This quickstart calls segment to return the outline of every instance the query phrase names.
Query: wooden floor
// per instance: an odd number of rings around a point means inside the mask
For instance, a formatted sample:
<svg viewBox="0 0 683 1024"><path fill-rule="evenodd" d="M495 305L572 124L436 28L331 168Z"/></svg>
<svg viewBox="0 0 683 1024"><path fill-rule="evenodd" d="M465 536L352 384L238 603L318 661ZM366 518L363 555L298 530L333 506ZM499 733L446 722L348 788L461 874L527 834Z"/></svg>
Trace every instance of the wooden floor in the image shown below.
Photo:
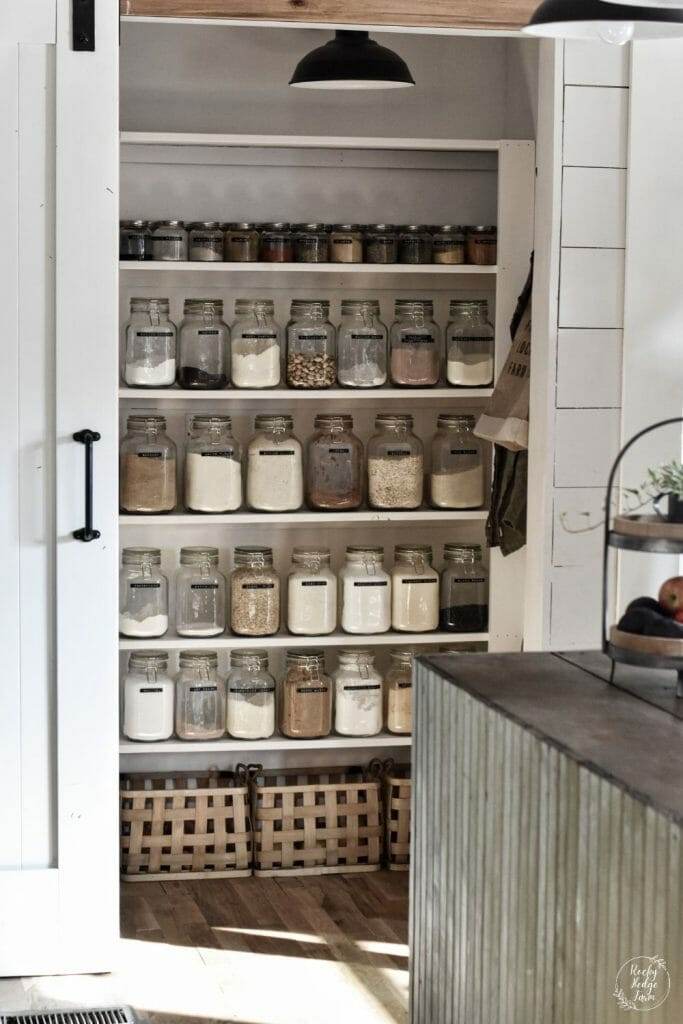
<svg viewBox="0 0 683 1024"><path fill-rule="evenodd" d="M359 875L123 884L122 889L122 952L120 969L106 977L30 979L0 984L0 1009L38 1009L46 1006L130 1004L142 1020L155 1024L403 1024L407 1021L408 954L407 945L408 878L406 874L383 872Z"/></svg>

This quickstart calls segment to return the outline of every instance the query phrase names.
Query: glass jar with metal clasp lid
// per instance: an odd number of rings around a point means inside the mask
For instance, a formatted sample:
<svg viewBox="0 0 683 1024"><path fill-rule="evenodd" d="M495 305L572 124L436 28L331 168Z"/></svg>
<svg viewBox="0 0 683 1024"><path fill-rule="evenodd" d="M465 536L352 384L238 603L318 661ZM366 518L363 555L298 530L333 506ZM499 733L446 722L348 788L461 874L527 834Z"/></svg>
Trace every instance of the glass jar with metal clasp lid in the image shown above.
<svg viewBox="0 0 683 1024"><path fill-rule="evenodd" d="M255 417L255 433L248 444L247 453L247 479L246 492L248 506L255 511L276 512L296 511L302 506L304 494L303 451L301 443L293 434L293 419L291 415L262 414Z"/></svg>
<svg viewBox="0 0 683 1024"><path fill-rule="evenodd" d="M253 389L271 388L279 385L281 378L283 338L282 328L275 322L273 299L237 299L235 303L235 321L231 329L231 377L233 386L238 388Z"/></svg>
<svg viewBox="0 0 683 1024"><path fill-rule="evenodd" d="M374 665L374 656L369 649L344 649L339 652L339 665L333 676L335 687L335 700L334 721L335 733L346 736L373 736L381 732L383 724L383 695L382 678Z"/></svg>
<svg viewBox="0 0 683 1024"><path fill-rule="evenodd" d="M449 384L459 387L486 387L492 384L494 371L495 332L488 315L488 302L484 300L450 300L450 318L446 330L446 377Z"/></svg>
<svg viewBox="0 0 683 1024"><path fill-rule="evenodd" d="M206 262L223 262L223 232L218 222L212 221L200 222L189 224L188 235L189 261Z"/></svg>
<svg viewBox="0 0 683 1024"><path fill-rule="evenodd" d="M232 222L221 225L224 233L224 259L228 262L257 262L259 258L260 236L259 226L252 222Z"/></svg>
<svg viewBox="0 0 683 1024"><path fill-rule="evenodd" d="M320 414L315 417L314 426L315 431L307 443L306 474L306 493L307 503L310 508L330 511L355 510L361 506L363 499L363 444L353 432L353 420L350 415Z"/></svg>
<svg viewBox="0 0 683 1024"><path fill-rule="evenodd" d="M327 635L335 631L337 620L337 579L330 567L330 549L310 546L301 546L293 548L292 557L292 570L288 578L287 603L287 628L292 634L310 636Z"/></svg>
<svg viewBox="0 0 683 1024"><path fill-rule="evenodd" d="M354 299L343 299L341 307L342 317L337 341L338 379L342 386L356 388L369 388L382 386L387 380L387 360L388 332L380 317L380 306L378 300Z"/></svg>
<svg viewBox="0 0 683 1024"><path fill-rule="evenodd" d="M292 262L294 254L294 244L290 224L286 222L272 222L264 224L260 238L260 259L265 262Z"/></svg>
<svg viewBox="0 0 683 1024"><path fill-rule="evenodd" d="M424 485L424 458L422 441L413 433L413 416L406 414L381 414L375 419L376 434L370 438L367 448L368 482L368 502L373 509L416 509L422 504Z"/></svg>
<svg viewBox="0 0 683 1024"><path fill-rule="evenodd" d="M419 633L437 630L439 622L439 575L432 565L432 549L430 545L410 544L402 544L395 547L395 562L392 574L392 628L400 632Z"/></svg>
<svg viewBox="0 0 683 1024"><path fill-rule="evenodd" d="M392 382L400 386L411 387L423 387L432 386L438 383L441 369L441 331L433 318L433 301L421 299L400 299L395 302L395 320L390 329L390 361Z"/></svg>
<svg viewBox="0 0 683 1024"><path fill-rule="evenodd" d="M398 236L395 226L390 224L367 225L364 235L365 262L372 264L392 264L398 261Z"/></svg>
<svg viewBox="0 0 683 1024"><path fill-rule="evenodd" d="M291 302L291 319L287 326L287 382L290 387L300 389L325 389L335 386L337 375L336 344L336 330L329 320L329 302L325 300L302 300L298 299Z"/></svg>
<svg viewBox="0 0 683 1024"><path fill-rule="evenodd" d="M152 260L152 233L150 223L145 220L122 220L120 224L120 234L119 257L121 261L140 260Z"/></svg>
<svg viewBox="0 0 683 1024"><path fill-rule="evenodd" d="M482 560L482 550L480 545L447 543L444 548L444 559L446 564L442 574L441 587L441 628L446 631L457 633L482 632L488 628L488 575Z"/></svg>
<svg viewBox="0 0 683 1024"><path fill-rule="evenodd" d="M312 650L300 651L288 650L286 654L286 672L282 687L280 726L283 735L293 738L321 738L329 735L332 725L332 682L325 672L324 653L320 650Z"/></svg>
<svg viewBox="0 0 683 1024"><path fill-rule="evenodd" d="M127 418L127 432L122 439L120 449L120 507L123 512L141 514L159 514L174 511L177 501L177 446L166 433L166 417L151 415L134 415Z"/></svg>
<svg viewBox="0 0 683 1024"><path fill-rule="evenodd" d="M125 637L155 638L163 636L168 631L168 579L161 569L161 550L153 547L127 547L122 549L122 565L120 576L119 632Z"/></svg>
<svg viewBox="0 0 683 1024"><path fill-rule="evenodd" d="M456 265L465 264L465 234L463 228L457 225L443 225L436 228L432 237L432 259L434 264Z"/></svg>
<svg viewBox="0 0 683 1024"><path fill-rule="evenodd" d="M293 224L295 262L303 263L326 263L329 259L329 231L326 224L318 222Z"/></svg>
<svg viewBox="0 0 683 1024"><path fill-rule="evenodd" d="M360 224L334 224L330 232L330 244L329 249L330 261L334 263L363 263L363 231Z"/></svg>
<svg viewBox="0 0 683 1024"><path fill-rule="evenodd" d="M431 469L429 477L430 500L434 507L444 509L465 509L480 508L484 502L484 469L481 440L474 435L475 416L460 414L439 414L437 421L437 431L433 439L431 449Z"/></svg>
<svg viewBox="0 0 683 1024"><path fill-rule="evenodd" d="M242 485L241 448L232 433L230 416L200 415L192 418L190 436L186 446L185 471L185 506L189 511L205 513L223 513L237 510L242 505Z"/></svg>
<svg viewBox="0 0 683 1024"><path fill-rule="evenodd" d="M219 390L227 387L229 374L229 351L230 331L223 319L223 300L208 298L192 298L184 301L184 318L180 326L178 382L181 388L192 390Z"/></svg>
<svg viewBox="0 0 683 1024"><path fill-rule="evenodd" d="M179 672L176 682L176 732L179 738L185 740L217 740L225 734L226 712L226 683L218 674L217 652L204 650L182 650L179 656Z"/></svg>
<svg viewBox="0 0 683 1024"><path fill-rule="evenodd" d="M188 257L188 233L182 220L167 220L154 223L152 230L152 258L156 261L186 261Z"/></svg>
<svg viewBox="0 0 683 1024"><path fill-rule="evenodd" d="M405 264L428 264L432 262L432 236L428 226L423 224L419 225L403 225L399 230L399 241L398 248L399 262Z"/></svg>
<svg viewBox="0 0 683 1024"><path fill-rule="evenodd" d="M412 674L414 654L411 648L397 648L390 651L390 666L385 678L385 718L387 730L395 734L410 734L412 730Z"/></svg>
<svg viewBox="0 0 683 1024"><path fill-rule="evenodd" d="M169 388L175 383L177 334L176 326L169 318L169 298L147 298L133 297L130 301L130 319L125 329L125 342L123 376L124 383L130 387L143 388Z"/></svg>
<svg viewBox="0 0 683 1024"><path fill-rule="evenodd" d="M175 683L168 673L168 653L161 650L140 650L131 652L128 664L128 669L123 681L123 713L122 732L130 740L148 742L168 740L174 733L174 705Z"/></svg>
<svg viewBox="0 0 683 1024"><path fill-rule="evenodd" d="M353 634L372 634L388 632L391 625L391 577L383 568L384 552L382 546L366 545L349 545L346 550L346 561L339 574L342 609L341 614L341 623L343 631Z"/></svg>
<svg viewBox="0 0 683 1024"><path fill-rule="evenodd" d="M469 264L486 266L497 264L497 227L493 225L478 225L466 227L466 257Z"/></svg>
<svg viewBox="0 0 683 1024"><path fill-rule="evenodd" d="M230 670L226 683L227 694L226 701L227 712L226 721L228 735L236 739L255 740L268 738L273 735L275 728L276 689L275 680L268 670L268 655L266 650L256 649L252 650L232 650L230 657Z"/></svg>
<svg viewBox="0 0 683 1024"><path fill-rule="evenodd" d="M273 553L270 547L245 545L236 547L234 551L234 569L231 575L231 630L238 635L258 637L273 635L278 632L280 624L280 577L273 565Z"/></svg>
<svg viewBox="0 0 683 1024"><path fill-rule="evenodd" d="M180 548L180 567L176 575L176 631L181 636L201 638L217 636L224 632L226 623L225 599L226 579L218 569L218 548L206 546L192 546Z"/></svg>

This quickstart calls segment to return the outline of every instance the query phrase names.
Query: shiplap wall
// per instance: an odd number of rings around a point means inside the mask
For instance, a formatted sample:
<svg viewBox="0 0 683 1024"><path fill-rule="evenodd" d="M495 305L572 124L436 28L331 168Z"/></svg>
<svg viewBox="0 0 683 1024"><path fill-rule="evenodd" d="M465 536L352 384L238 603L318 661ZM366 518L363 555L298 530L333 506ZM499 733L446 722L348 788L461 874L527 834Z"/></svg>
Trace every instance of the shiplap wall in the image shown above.
<svg viewBox="0 0 683 1024"><path fill-rule="evenodd" d="M550 633L550 649L593 648L600 643L600 572L601 532L574 533L569 531L601 520L605 481L620 443L625 242L626 180L630 60L630 50L601 43L567 42L564 55L561 240L556 375Z"/></svg>

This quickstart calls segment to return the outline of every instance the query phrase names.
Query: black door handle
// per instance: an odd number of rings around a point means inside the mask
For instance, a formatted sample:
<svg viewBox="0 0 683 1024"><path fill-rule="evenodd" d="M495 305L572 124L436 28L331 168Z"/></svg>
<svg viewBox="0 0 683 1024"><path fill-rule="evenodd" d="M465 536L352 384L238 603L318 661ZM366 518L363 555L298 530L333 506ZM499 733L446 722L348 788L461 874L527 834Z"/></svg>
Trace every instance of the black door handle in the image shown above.
<svg viewBox="0 0 683 1024"><path fill-rule="evenodd" d="M94 529L92 524L93 514L93 444L100 439L101 435L97 432L89 429L84 429L73 434L73 439L85 446L85 526L73 532L74 538L83 542L88 542L97 539L101 536L100 531Z"/></svg>

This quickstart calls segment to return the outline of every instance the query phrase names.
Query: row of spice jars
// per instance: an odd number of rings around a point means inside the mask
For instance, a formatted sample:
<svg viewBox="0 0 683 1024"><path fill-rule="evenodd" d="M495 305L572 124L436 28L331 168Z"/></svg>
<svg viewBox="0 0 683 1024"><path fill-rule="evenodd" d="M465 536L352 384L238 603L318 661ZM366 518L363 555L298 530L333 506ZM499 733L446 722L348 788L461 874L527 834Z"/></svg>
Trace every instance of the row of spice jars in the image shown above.
<svg viewBox="0 0 683 1024"><path fill-rule="evenodd" d="M292 569L287 578L286 628L294 635L316 636L333 634L339 620L342 630L351 634L378 634L393 629L399 632L424 633L439 629L455 633L484 632L488 624L488 580L479 545L447 543L444 548L445 567L440 575L434 567L431 545L405 544L395 546L393 570L384 569L384 548L373 545L348 545L345 562L337 577L331 568L330 550L313 546L293 548ZM218 567L219 555L216 547L196 546L182 548L175 583L175 625L178 636L203 638L221 635L226 630L228 588L230 596L229 627L238 636L261 637L277 634L281 621L281 582L270 547L244 545L234 548L234 567L228 582ZM122 550L119 630L125 637L156 638L166 634L169 624L169 583L161 568L161 551L156 548L131 547Z"/></svg>
<svg viewBox="0 0 683 1024"><path fill-rule="evenodd" d="M231 328L224 322L222 299L185 299L183 319L179 331L170 319L168 298L134 298L130 302L130 320L126 327L122 379L127 386L138 388L167 388L177 383L182 389L211 390L227 388L229 381L235 388L256 389L278 387L283 377L292 389L325 389L339 385L351 388L374 388L390 383L403 387L436 386L444 372L447 384L457 387L484 387L492 384L494 368L494 334L486 300L450 300L450 318L445 331L445 371L441 328L434 320L433 301L424 299L400 299L395 301L395 320L389 330L380 319L380 302L370 299L342 299L340 327L336 328L330 321L329 300L292 300L289 322L284 331L274 318L274 302L269 299L236 299L235 320Z"/></svg>
<svg viewBox="0 0 683 1024"><path fill-rule="evenodd" d="M211 221L188 223L178 220L154 222L134 220L120 222L120 259L127 260L222 262L266 262L402 264L495 265L497 257L497 228L490 225L463 226L457 225L376 225L272 222L263 224L247 222L222 223Z"/></svg>
<svg viewBox="0 0 683 1024"><path fill-rule="evenodd" d="M327 674L322 650L286 651L286 671L276 700L276 681L269 671L267 652L259 649L231 651L228 679L219 674L216 651L180 651L178 676L174 679L168 672L168 652L155 650L132 652L123 686L123 735L135 741L165 741L175 733L182 740L217 740L225 735L244 740L266 739L274 735L278 716L280 733L293 739L327 737L333 729L343 736L373 736L385 729L394 734L410 734L412 723L411 698L413 653L410 649L391 650L391 664L384 680L374 665L374 657L370 650L355 649L339 651L339 666L331 677Z"/></svg>
<svg viewBox="0 0 683 1024"><path fill-rule="evenodd" d="M319 414L314 418L315 431L305 446L294 436L292 416L266 414L255 418L255 433L246 447L246 460L232 430L230 416L194 416L186 449L184 480L184 505L189 512L216 514L237 511L245 498L250 510L265 512L298 511L304 503L314 511L358 511L366 497L369 507L380 510L411 510L422 506L425 488L424 445L413 431L413 416L405 414L379 414L375 420L375 434L369 439L366 453L362 442L354 433L351 415ZM172 512L178 504L177 446L166 433L166 419L157 415L130 415L120 451L120 505L123 512L134 514L156 514ZM431 444L431 468L427 478L428 502L437 509L474 509L484 505L485 479L482 442L473 434L475 416L458 414L440 414ZM243 465L246 479L243 487Z"/></svg>

